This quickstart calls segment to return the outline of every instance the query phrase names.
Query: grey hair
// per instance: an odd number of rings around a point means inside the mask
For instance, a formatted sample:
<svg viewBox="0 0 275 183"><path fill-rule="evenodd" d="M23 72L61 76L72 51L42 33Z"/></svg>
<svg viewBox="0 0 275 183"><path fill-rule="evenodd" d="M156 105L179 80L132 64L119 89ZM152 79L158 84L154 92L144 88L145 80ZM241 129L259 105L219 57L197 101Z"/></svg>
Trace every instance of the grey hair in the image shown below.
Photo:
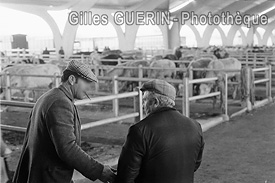
<svg viewBox="0 0 275 183"><path fill-rule="evenodd" d="M175 105L175 101L168 97L157 93L153 91L146 91L148 92L147 96L148 100L150 100L154 99L158 101L158 106L156 107L174 107Z"/></svg>

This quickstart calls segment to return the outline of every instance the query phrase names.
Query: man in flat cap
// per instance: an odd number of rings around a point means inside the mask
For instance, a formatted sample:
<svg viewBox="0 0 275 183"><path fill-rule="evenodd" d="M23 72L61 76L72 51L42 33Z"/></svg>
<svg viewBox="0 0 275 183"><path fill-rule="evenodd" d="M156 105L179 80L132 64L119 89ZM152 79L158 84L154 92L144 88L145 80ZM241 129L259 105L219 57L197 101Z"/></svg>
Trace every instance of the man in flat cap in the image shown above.
<svg viewBox="0 0 275 183"><path fill-rule="evenodd" d="M186 117L181 114L173 107L175 104L176 91L174 87L165 81L156 79L144 83L141 89L143 92L143 106L146 118L130 127L125 144L124 144L119 158L116 182L119 183L192 183L194 179L194 173L201 164L204 145L202 130L200 124L194 120Z"/></svg>
<svg viewBox="0 0 275 183"><path fill-rule="evenodd" d="M112 182L115 176L109 166L105 166L94 159L81 149L81 124L77 109L74 103L74 99L83 99L86 94L85 92L91 89L92 83L98 81L96 77L89 66L78 61L72 60L64 71L61 79L62 83L60 86L49 91L39 98L31 112L22 151L18 165L13 179L14 183L68 183L72 182L72 176L75 169L91 180L99 179L103 182Z"/></svg>

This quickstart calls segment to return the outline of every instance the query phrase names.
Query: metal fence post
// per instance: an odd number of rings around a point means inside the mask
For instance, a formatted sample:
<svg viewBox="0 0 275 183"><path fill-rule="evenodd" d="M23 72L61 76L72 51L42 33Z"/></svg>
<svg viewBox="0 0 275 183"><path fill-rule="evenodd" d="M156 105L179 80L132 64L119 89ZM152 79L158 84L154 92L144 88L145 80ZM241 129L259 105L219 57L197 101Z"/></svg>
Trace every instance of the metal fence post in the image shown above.
<svg viewBox="0 0 275 183"><path fill-rule="evenodd" d="M99 75L99 69L97 64L95 64L94 67L94 69L96 77L100 76ZM98 92L99 90L99 83L95 83L95 91ZM99 82L99 81L98 80L98 82Z"/></svg>
<svg viewBox="0 0 275 183"><path fill-rule="evenodd" d="M23 59L27 58L26 57L26 51L24 47L23 49Z"/></svg>
<svg viewBox="0 0 275 183"><path fill-rule="evenodd" d="M138 95L134 97L134 111L139 113L139 116L138 116L134 118L134 122L136 123L142 120L143 118L143 113L142 98L142 91L138 88L136 88L133 90L138 92Z"/></svg>
<svg viewBox="0 0 275 183"><path fill-rule="evenodd" d="M6 63L4 55L2 59L2 53L0 51L0 63ZM2 71L2 68L1 69Z"/></svg>
<svg viewBox="0 0 275 183"><path fill-rule="evenodd" d="M255 52L254 54L254 64L253 62L254 68L256 68L257 56Z"/></svg>
<svg viewBox="0 0 275 183"><path fill-rule="evenodd" d="M229 120L228 111L228 75L226 74L224 74L224 80L225 78L224 85L225 85L224 88L225 92L224 90L224 96L221 97L223 97L222 101L223 99L223 105L225 106L221 107L224 109L224 114L223 119L227 121Z"/></svg>
<svg viewBox="0 0 275 183"><path fill-rule="evenodd" d="M58 73L54 73L54 86L57 88L59 85L59 77L58 79L59 74Z"/></svg>
<svg viewBox="0 0 275 183"><path fill-rule="evenodd" d="M17 49L17 60L21 59L20 58L20 52L18 47Z"/></svg>
<svg viewBox="0 0 275 183"><path fill-rule="evenodd" d="M138 69L138 73L139 81L138 84L140 88L142 84L143 83L139 80L142 79L143 77L143 72L142 65L139 65Z"/></svg>
<svg viewBox="0 0 275 183"><path fill-rule="evenodd" d="M11 100L11 89L10 86L11 88L10 79L10 73L9 72L5 72L6 83L5 96L6 101L7 100Z"/></svg>
<svg viewBox="0 0 275 183"><path fill-rule="evenodd" d="M248 66L248 52L246 52L246 57L245 62L246 60L246 66Z"/></svg>
<svg viewBox="0 0 275 183"><path fill-rule="evenodd" d="M115 115L116 118L118 115L119 110L119 106L118 99L114 99L113 102L113 111ZM118 94L118 83L117 76L114 76L112 80L113 80L113 94Z"/></svg>
<svg viewBox="0 0 275 183"><path fill-rule="evenodd" d="M183 116L184 114L187 118L188 117L190 116L189 103L189 80L188 78L184 78L183 81L184 88L183 91L182 110Z"/></svg>
<svg viewBox="0 0 275 183"><path fill-rule="evenodd" d="M252 94L251 91L251 75L254 74L253 70L248 67L246 67L245 70L246 86L247 90L246 103L247 108L248 112L252 110L252 104L250 99Z"/></svg>
<svg viewBox="0 0 275 183"><path fill-rule="evenodd" d="M117 65L121 65L121 60L123 59L119 58L118 57L117 64Z"/></svg>
<svg viewBox="0 0 275 183"><path fill-rule="evenodd" d="M182 83L183 87L180 89L182 89L181 94L182 92L182 114L185 115L186 115L185 104L186 103L185 100L185 87L186 89L185 84L184 78L185 79L184 77L182 81L184 81Z"/></svg>
<svg viewBox="0 0 275 183"><path fill-rule="evenodd" d="M84 63L84 56L85 55L81 54L81 62Z"/></svg>
<svg viewBox="0 0 275 183"><path fill-rule="evenodd" d="M269 82L267 83L268 87L267 86L268 91L268 95L267 96L269 101L272 101L272 67L269 63L268 68L269 66L268 74Z"/></svg>
<svg viewBox="0 0 275 183"><path fill-rule="evenodd" d="M265 56L264 61L265 65L268 65L268 58L269 57Z"/></svg>
<svg viewBox="0 0 275 183"><path fill-rule="evenodd" d="M139 117L141 121L143 118L143 95L141 90L137 91L139 92L139 96L138 94L139 100L139 108L140 116Z"/></svg>
<svg viewBox="0 0 275 183"><path fill-rule="evenodd" d="M266 92L266 98L270 97L269 96L269 81L267 82L265 82ZM269 79L269 69L264 71L265 73L265 78ZM264 67L268 67L268 68L270 67L266 66Z"/></svg>
<svg viewBox="0 0 275 183"><path fill-rule="evenodd" d="M193 68L191 64L189 71L189 80L193 80ZM191 98L193 95L193 84L190 84L189 89L189 94Z"/></svg>

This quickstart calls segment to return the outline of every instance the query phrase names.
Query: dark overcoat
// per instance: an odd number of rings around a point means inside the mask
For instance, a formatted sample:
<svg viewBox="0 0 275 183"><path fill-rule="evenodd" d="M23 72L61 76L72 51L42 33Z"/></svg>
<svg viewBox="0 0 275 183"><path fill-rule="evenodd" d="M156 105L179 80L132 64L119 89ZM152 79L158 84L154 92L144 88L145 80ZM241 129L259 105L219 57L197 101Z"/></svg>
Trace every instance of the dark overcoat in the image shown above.
<svg viewBox="0 0 275 183"><path fill-rule="evenodd" d="M86 177L92 180L96 180L100 177L103 170L103 165L96 161L90 156L82 150L80 146L81 142L81 124L77 109L73 102L74 102L73 94L62 85L57 88L55 88L44 94L36 103L31 112L22 151L16 171L13 179L14 183L70 183L71 181L74 169L76 169Z"/></svg>
<svg viewBox="0 0 275 183"><path fill-rule="evenodd" d="M194 179L194 173L200 165L202 160L202 155L204 147L204 143L201 125L196 121L186 117L179 113L175 108L163 107L158 109L141 121L130 127L125 144L122 149L118 164L118 169L116 182L121 183L192 183Z"/></svg>

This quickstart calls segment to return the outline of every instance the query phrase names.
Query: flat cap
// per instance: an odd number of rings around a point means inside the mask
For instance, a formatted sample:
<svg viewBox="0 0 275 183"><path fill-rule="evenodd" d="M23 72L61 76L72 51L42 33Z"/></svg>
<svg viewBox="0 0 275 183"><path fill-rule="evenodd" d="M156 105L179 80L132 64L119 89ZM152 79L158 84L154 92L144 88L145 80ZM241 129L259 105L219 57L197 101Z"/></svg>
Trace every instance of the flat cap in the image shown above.
<svg viewBox="0 0 275 183"><path fill-rule="evenodd" d="M176 96L176 91L175 87L170 84L167 82L163 80L158 79L154 79L144 83L140 89L142 91L153 91L157 93L168 97L173 100L175 100Z"/></svg>
<svg viewBox="0 0 275 183"><path fill-rule="evenodd" d="M92 71L89 65L88 65L76 60L71 60L66 68L66 70L69 70L76 73L83 78L89 81L98 82L98 80L94 73Z"/></svg>

